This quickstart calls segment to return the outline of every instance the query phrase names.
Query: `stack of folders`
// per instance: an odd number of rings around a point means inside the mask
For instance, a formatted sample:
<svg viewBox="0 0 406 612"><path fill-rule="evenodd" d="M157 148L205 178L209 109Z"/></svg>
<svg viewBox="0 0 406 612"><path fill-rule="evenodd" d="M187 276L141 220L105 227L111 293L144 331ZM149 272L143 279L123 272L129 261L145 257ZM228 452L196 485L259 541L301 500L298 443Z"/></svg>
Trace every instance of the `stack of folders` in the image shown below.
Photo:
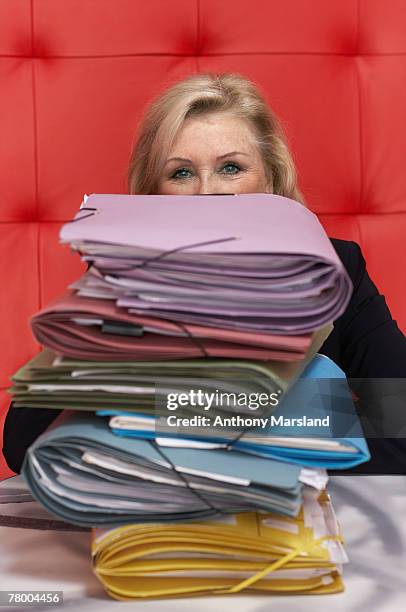
<svg viewBox="0 0 406 612"><path fill-rule="evenodd" d="M150 196L94 195L87 197L75 218L63 226L59 237L91 265L89 270L66 293L31 319L32 330L45 349L12 377L14 406L72 409L68 419L41 435L27 451L21 473L35 499L61 520L92 529L92 567L111 595L118 599L237 592L247 588L266 592L325 593L342 590L341 567L347 560L326 487L328 467L343 469L370 459L343 372L331 361L317 353L351 296L350 280L316 217L301 204L280 196L253 194L234 196ZM256 412L246 403L216 405L217 427L202 424L202 406L191 401L183 408L196 427L168 428L168 398L181 390L198 390L207 398L219 393L249 397L260 394L279 400ZM350 425L337 431L328 423L324 437L314 425L311 437L283 420L297 423L305 416L327 421L338 410ZM300 384L324 379L329 383L322 393Z"/></svg>

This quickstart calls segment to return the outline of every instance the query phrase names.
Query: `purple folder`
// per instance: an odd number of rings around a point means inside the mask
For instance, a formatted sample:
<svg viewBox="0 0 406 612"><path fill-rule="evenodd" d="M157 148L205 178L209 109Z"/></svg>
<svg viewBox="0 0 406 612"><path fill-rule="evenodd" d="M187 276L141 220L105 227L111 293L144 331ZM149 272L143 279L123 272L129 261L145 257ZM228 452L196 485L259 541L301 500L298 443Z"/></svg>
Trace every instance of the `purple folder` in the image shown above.
<svg viewBox="0 0 406 612"><path fill-rule="evenodd" d="M304 206L290 199L270 194L249 194L230 196L163 196L101 195L93 194L73 220L63 226L60 236L62 242L67 242L99 271L103 287L101 296L116 299L117 306L126 308L132 313L192 324L284 334L298 334L309 333L338 318L346 308L352 292L351 282L331 243L316 216ZM80 287L79 296L98 297L90 287Z"/></svg>

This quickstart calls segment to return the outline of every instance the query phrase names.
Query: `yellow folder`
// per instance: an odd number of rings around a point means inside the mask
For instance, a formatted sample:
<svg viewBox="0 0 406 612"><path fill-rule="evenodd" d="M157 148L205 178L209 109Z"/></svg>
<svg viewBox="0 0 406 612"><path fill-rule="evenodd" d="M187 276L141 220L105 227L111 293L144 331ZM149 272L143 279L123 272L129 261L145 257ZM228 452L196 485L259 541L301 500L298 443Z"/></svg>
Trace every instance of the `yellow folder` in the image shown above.
<svg viewBox="0 0 406 612"><path fill-rule="evenodd" d="M341 566L348 561L343 545L342 537L328 494L324 492L318 497L305 499L299 515L293 519L272 513L241 513L216 520L182 523L133 524L109 529L93 528L91 547L93 570L112 598L121 600L238 593L242 591L287 594L322 594L342 591Z"/></svg>

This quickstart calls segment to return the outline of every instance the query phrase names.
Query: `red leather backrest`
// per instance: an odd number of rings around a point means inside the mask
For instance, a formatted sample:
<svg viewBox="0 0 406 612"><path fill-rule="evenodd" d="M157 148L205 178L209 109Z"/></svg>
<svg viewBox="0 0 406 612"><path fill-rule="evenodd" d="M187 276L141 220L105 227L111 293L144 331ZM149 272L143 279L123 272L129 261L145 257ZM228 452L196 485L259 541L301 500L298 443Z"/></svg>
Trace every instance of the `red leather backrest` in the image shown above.
<svg viewBox="0 0 406 612"><path fill-rule="evenodd" d="M126 191L126 170L135 130L141 113L148 101L167 85L195 71L238 72L256 81L283 123L297 165L301 187L309 205L319 216L330 235L360 242L370 274L382 292L400 326L406 331L406 78L406 3L402 0L234 0L230 3L211 0L83 0L0 0L0 235L1 313L0 390L3 414L8 404L8 376L38 350L27 323L29 316L56 295L83 270L78 258L57 243L60 223L72 217L86 192L113 193Z"/></svg>

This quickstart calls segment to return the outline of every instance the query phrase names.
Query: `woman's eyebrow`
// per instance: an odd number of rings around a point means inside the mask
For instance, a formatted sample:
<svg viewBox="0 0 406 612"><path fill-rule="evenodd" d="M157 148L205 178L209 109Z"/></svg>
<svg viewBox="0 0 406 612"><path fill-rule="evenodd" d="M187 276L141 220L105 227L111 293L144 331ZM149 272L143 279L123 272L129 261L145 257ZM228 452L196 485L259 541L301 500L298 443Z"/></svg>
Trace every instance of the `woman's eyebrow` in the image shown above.
<svg viewBox="0 0 406 612"><path fill-rule="evenodd" d="M216 156L216 160L222 159L234 155L240 155L249 156L249 154L239 151L231 151L217 157ZM169 158L166 163L167 164L174 161L179 162L193 164L192 160L186 158L178 157L172 157L174 158Z"/></svg>
<svg viewBox="0 0 406 612"><path fill-rule="evenodd" d="M174 157L169 159L168 159L166 163L168 163L174 161L184 162L188 163L192 163L193 162L189 159L178 157Z"/></svg>
<svg viewBox="0 0 406 612"><path fill-rule="evenodd" d="M239 151L232 151L219 156L215 159L221 159L234 155L240 155L249 156L249 154Z"/></svg>

